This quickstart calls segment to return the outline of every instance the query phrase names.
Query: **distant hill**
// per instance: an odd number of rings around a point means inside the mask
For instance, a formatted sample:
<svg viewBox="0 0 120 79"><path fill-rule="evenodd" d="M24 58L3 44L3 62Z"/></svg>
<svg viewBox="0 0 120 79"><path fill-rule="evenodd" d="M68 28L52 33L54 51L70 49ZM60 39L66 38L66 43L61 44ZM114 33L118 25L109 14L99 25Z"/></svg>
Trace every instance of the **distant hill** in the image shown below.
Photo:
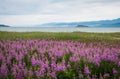
<svg viewBox="0 0 120 79"><path fill-rule="evenodd" d="M120 27L120 18L111 20L106 20L94 21L84 22L80 22L80 24L92 27Z"/></svg>
<svg viewBox="0 0 120 79"><path fill-rule="evenodd" d="M0 24L0 27L10 27L10 26L2 24Z"/></svg>
<svg viewBox="0 0 120 79"><path fill-rule="evenodd" d="M47 27L75 27L79 25L90 27L120 27L120 18L116 19L110 20L108 20L93 21L79 22L57 22L53 23L55 22L51 23L47 23L39 25L36 26Z"/></svg>
<svg viewBox="0 0 120 79"><path fill-rule="evenodd" d="M87 27L89 26L82 25L78 25L75 27Z"/></svg>

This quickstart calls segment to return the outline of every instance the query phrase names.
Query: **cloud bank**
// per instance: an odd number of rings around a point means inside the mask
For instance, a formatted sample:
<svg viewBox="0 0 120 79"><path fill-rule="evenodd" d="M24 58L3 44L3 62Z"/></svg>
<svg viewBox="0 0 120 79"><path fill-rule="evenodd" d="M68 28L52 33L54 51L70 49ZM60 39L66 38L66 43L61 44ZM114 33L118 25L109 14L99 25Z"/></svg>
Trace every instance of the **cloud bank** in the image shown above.
<svg viewBox="0 0 120 79"><path fill-rule="evenodd" d="M63 22L80 21L88 21L95 20L108 19L119 18L120 16L120 0L0 0L0 24L6 24L15 26L20 25L30 25L46 23L51 22Z"/></svg>

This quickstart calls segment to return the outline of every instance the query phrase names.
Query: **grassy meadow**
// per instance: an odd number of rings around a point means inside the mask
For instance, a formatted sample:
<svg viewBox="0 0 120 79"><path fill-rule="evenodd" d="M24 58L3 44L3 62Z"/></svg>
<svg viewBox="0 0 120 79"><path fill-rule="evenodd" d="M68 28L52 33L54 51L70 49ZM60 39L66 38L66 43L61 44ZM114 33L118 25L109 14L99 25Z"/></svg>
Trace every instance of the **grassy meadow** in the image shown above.
<svg viewBox="0 0 120 79"><path fill-rule="evenodd" d="M61 32L57 33L51 32L0 32L0 79L120 79L120 33L97 33L77 32Z"/></svg>
<svg viewBox="0 0 120 79"><path fill-rule="evenodd" d="M109 42L109 41L113 42L112 41L116 42L118 41L119 43L120 39L120 33L94 33L80 32L61 32L57 33L51 32L0 32L0 39L39 39L54 40L70 40L74 41L89 42L104 41Z"/></svg>

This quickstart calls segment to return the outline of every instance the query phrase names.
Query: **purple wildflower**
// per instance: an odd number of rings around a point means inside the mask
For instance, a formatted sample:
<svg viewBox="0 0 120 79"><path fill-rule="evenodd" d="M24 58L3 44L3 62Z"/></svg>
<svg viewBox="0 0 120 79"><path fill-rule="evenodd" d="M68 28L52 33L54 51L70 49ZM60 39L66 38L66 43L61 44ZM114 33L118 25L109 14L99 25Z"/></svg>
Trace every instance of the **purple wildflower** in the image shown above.
<svg viewBox="0 0 120 79"><path fill-rule="evenodd" d="M91 74L91 73L88 67L86 66L84 69L84 73L88 75Z"/></svg>
<svg viewBox="0 0 120 79"><path fill-rule="evenodd" d="M80 71L79 76L79 78L83 78L84 76Z"/></svg>
<svg viewBox="0 0 120 79"><path fill-rule="evenodd" d="M1 76L7 76L8 70L7 69L7 65L6 64L2 64L2 66L0 68L0 72Z"/></svg>
<svg viewBox="0 0 120 79"><path fill-rule="evenodd" d="M118 71L114 68L113 67L113 72L114 76L117 76L118 75Z"/></svg>
<svg viewBox="0 0 120 79"><path fill-rule="evenodd" d="M105 79L106 77L110 77L110 74L109 73L105 73L104 75Z"/></svg>

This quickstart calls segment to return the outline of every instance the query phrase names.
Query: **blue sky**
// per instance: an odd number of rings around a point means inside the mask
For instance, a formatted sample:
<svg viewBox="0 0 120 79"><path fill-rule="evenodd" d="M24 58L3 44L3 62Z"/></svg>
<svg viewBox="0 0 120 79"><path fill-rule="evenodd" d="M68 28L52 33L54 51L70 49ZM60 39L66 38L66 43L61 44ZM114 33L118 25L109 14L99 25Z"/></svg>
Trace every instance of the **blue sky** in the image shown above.
<svg viewBox="0 0 120 79"><path fill-rule="evenodd" d="M45 23L54 22L63 22L88 21L94 20L109 19L120 18L120 0L0 0L0 24L6 24L16 26L36 25Z"/></svg>

